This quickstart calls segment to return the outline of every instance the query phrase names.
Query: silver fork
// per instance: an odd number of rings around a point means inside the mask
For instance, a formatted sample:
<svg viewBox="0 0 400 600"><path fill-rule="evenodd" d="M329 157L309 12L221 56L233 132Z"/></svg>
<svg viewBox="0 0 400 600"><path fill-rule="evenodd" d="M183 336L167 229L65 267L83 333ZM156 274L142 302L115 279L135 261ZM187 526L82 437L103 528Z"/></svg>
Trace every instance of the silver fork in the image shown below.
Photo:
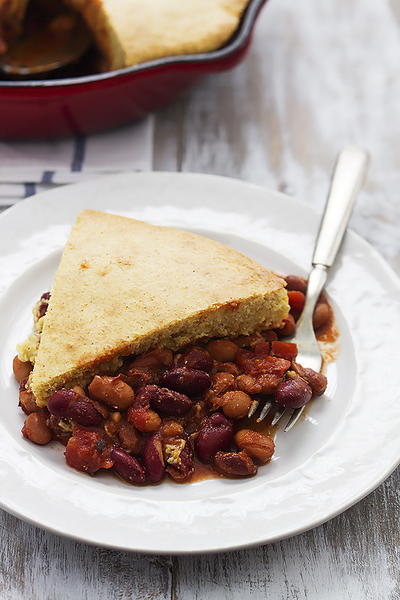
<svg viewBox="0 0 400 600"><path fill-rule="evenodd" d="M298 345L298 355L295 361L307 368L311 368L317 372L321 371L322 359L320 348L314 332L312 320L315 306L327 280L328 270L334 263L351 215L356 197L363 183L366 174L368 162L368 156L366 152L355 147L347 147L339 154L333 172L330 188L321 221L312 259L312 266L308 279L308 283L304 308L301 316L297 323L295 337L291 340ZM284 415L290 416L283 431L287 432L297 423L305 408L304 406L296 409L277 409L271 424L276 425ZM266 402L257 420L261 422L267 415L273 406L273 402ZM255 400L249 412L249 417L254 414L259 404Z"/></svg>

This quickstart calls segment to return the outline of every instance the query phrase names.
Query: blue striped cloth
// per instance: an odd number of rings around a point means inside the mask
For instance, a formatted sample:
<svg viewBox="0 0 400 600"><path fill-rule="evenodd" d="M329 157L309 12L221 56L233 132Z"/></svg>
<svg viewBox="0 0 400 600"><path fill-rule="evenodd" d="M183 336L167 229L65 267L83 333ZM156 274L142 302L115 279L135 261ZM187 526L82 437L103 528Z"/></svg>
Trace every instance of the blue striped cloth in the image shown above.
<svg viewBox="0 0 400 600"><path fill-rule="evenodd" d="M8 206L23 198L56 186L88 179L100 174L148 170L152 170L153 138L153 116L139 122L107 132L86 137L80 137L43 141L0 141L0 206Z"/></svg>

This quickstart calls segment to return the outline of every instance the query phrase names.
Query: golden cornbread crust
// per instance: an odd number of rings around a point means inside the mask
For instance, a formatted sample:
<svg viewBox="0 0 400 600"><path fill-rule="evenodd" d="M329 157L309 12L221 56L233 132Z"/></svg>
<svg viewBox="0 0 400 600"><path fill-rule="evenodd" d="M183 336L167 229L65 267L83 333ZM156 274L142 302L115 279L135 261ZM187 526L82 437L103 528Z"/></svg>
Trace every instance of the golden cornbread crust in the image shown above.
<svg viewBox="0 0 400 600"><path fill-rule="evenodd" d="M212 51L225 43L238 27L241 15L250 0L66 0L72 7L81 12L106 60L106 69L117 69L168 56Z"/></svg>
<svg viewBox="0 0 400 600"><path fill-rule="evenodd" d="M51 392L60 388L88 382L93 375L100 372L112 373L118 368L118 357L140 353L154 347L177 349L202 337L234 336L252 333L258 329L278 327L289 311L284 281L244 255L220 243L198 235L172 228L155 226L132 219L95 211L87 210L80 214L67 242L56 276L30 384L38 405L44 405Z"/></svg>

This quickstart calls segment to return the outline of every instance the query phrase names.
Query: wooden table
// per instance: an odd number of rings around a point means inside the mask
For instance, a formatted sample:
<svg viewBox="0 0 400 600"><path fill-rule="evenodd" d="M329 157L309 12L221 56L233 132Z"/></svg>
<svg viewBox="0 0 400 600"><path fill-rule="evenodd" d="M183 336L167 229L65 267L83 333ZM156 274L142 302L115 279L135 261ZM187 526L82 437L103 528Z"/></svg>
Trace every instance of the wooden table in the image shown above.
<svg viewBox="0 0 400 600"><path fill-rule="evenodd" d="M399 273L400 255L398 232L400 224L400 156L398 139L400 116L400 39L399 34L400 0L273 0L261 16L251 52L245 62L233 72L210 77L184 98L156 116L154 134L154 169L215 173L244 179L292 194L321 209L324 201L329 175L336 152L349 141L368 148L372 156L369 180L356 208L351 226L376 247ZM57 537L1 512L0 600L129 600L240 600L254 599L293 600L394 600L400 598L399 470L378 489L348 511L317 529L282 542L249 550L218 555L190 557L145 556L96 548Z"/></svg>

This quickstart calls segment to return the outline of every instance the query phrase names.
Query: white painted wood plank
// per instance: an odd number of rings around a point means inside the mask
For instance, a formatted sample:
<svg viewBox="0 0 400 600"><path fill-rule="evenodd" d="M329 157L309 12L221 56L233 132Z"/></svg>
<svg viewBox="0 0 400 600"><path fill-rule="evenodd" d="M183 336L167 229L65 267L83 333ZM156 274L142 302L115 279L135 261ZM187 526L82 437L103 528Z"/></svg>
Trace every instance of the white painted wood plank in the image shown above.
<svg viewBox="0 0 400 600"><path fill-rule="evenodd" d="M171 581L171 562L169 558L156 556L148 557L132 553L111 551L76 542L45 532L1 511L0 516L0 528L2 544L0 550L0 600L164 600L170 597Z"/></svg>

